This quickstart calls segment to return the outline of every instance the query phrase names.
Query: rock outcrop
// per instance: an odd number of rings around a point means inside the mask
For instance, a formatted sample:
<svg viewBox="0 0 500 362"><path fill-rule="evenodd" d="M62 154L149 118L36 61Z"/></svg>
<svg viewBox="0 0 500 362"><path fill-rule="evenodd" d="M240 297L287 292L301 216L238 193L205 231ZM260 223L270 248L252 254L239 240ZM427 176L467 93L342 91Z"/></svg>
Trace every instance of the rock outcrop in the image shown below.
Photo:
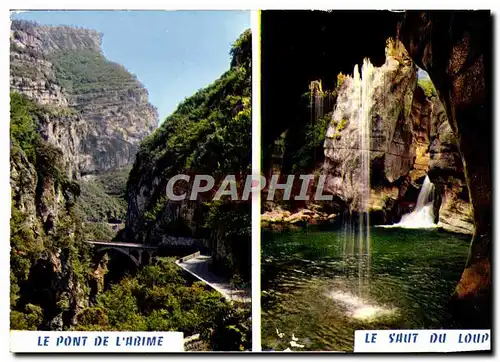
<svg viewBox="0 0 500 362"><path fill-rule="evenodd" d="M490 314L486 311L491 311L491 262L492 220L492 149L491 74L491 59L492 19L489 11L420 12L408 11L400 28L400 38L417 64L428 72L437 89L440 99L444 106L450 126L458 142L458 147L464 167L465 178L472 207L472 214L475 227L468 259L460 281L456 289L458 299L472 303L461 313L470 315L472 310L482 310L483 323L491 325Z"/></svg>
<svg viewBox="0 0 500 362"><path fill-rule="evenodd" d="M328 174L324 191L340 197L354 211L359 211L360 187L360 152L355 152L362 149L359 127L360 112L366 112L368 116L368 126L371 131L370 138L371 183L372 193L388 193L394 183L400 182L411 170L415 151L410 141L412 136L410 122L410 114L414 89L417 81L416 70L403 48L391 43L387 48L385 65L374 68L367 60L363 66L364 74L360 74L356 65L353 77L347 76L341 85L332 119L327 131L324 145L325 153L324 171ZM361 99L362 87L366 87L363 91L369 93L365 99ZM386 207L383 202L369 207ZM375 201L378 197L371 197L370 201Z"/></svg>
<svg viewBox="0 0 500 362"><path fill-rule="evenodd" d="M40 26L34 23L23 21L13 21L11 32L11 72L10 81L12 90L26 95L37 103L45 105L56 113L47 118L41 129L48 141L60 147L72 168L69 172L77 177L81 175L98 173L108 170L132 164L135 159L139 142L156 128L158 121L157 111L148 101L148 93L137 79L120 65L110 62L103 56L101 48L102 34L92 30L55 26Z"/></svg>
<svg viewBox="0 0 500 362"><path fill-rule="evenodd" d="M11 299L13 328L37 328L61 330L71 326L77 313L88 305L90 299L89 277L86 273L91 267L90 254L83 238L83 221L74 209L80 190L78 182L85 174L100 174L108 170L133 163L139 142L157 126L157 112L148 102L147 92L133 75L120 66L105 60L101 50L102 35L94 31L67 27L49 27L23 21L13 21L10 34L11 50L10 56L11 64L10 82L11 90L11 143L10 148L12 204L11 227ZM31 305L42 310L43 319L26 326L24 309ZM89 69L82 66L95 58L94 68ZM104 70L100 77L95 76L102 65Z"/></svg>
<svg viewBox="0 0 500 362"><path fill-rule="evenodd" d="M23 281L23 276L14 274L15 279L10 282L19 281L22 287L20 295L21 303L32 303L40 306L44 311L43 327L58 331L72 324L72 319L80 310L88 305L88 291L85 282L74 272L75 264L80 262L75 254L75 233L76 225L69 217L68 210L74 201L74 195L68 184L61 183L58 178L41 172L35 164L31 163L21 149L11 147L11 175L10 182L12 190L11 251L15 256L11 260L14 270L18 272L22 264L24 268L31 264L28 274ZM67 240L62 244L57 243L62 234ZM32 243L31 249L26 248Z"/></svg>
<svg viewBox="0 0 500 362"><path fill-rule="evenodd" d="M336 106L325 139L325 162L323 169L328 174L326 191L338 197L353 212L359 211L358 202L360 198L360 151L359 113L364 107L369 116L370 140L370 210L376 223L397 223L402 215L412 211L424 178L428 173L432 182L436 185L435 204L436 221L440 227L453 232L472 233L473 228L467 194L464 190L464 174L456 143L441 102L431 94L427 95L417 79L416 68L402 44L389 40L386 50L386 63L370 72L369 64L364 67L368 80L359 78L359 73L345 79L340 87ZM368 88L369 97L360 105L361 83Z"/></svg>

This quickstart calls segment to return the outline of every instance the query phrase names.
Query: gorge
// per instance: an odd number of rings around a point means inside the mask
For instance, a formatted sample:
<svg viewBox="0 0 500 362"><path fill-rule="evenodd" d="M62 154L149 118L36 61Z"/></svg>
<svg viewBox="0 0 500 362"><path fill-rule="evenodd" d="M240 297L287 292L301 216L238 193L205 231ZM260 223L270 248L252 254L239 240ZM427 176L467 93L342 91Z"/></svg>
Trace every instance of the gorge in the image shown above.
<svg viewBox="0 0 500 362"><path fill-rule="evenodd" d="M161 174L164 166L179 173L184 165L163 157L157 170L151 167L152 158L163 155L158 146L175 143L175 128L190 118L190 126L177 140L191 139L173 150L191 153L190 162L204 163L194 136L217 130L213 119L201 119L211 116L219 120L217 126L224 127L227 120L244 134L250 118L250 33L246 32L233 46L231 69L212 86L187 99L159 129L157 109L149 103L147 91L137 78L121 65L107 60L102 50L102 34L92 30L67 26L47 26L21 20L13 20L11 27L11 120L10 125L11 199L11 329L30 330L177 330L190 337L190 349L240 350L249 347L249 306L229 302L177 266L174 258L186 255L185 240L190 243L195 236L182 223L197 223L209 241L210 221L201 219L190 204L183 205L184 219L173 218L170 229L162 229L163 239L155 239L150 233L162 226L150 210L136 209L135 196L145 196L136 181L139 174L143 183L157 183L143 169ZM232 236L228 231L234 225L224 222L225 230L212 229L220 246L202 245L209 252L214 249L215 266L233 261L234 251L225 249ZM232 157L247 157L245 139L239 135L227 134L233 142ZM110 240L117 242L138 242L152 253L133 250L105 247ZM227 205L216 205L214 221L228 216ZM231 275L245 275L245 265L240 270L231 263L223 270ZM247 205L241 205L239 232L244 232ZM219 114L204 103L208 99L218 108L226 107L226 114ZM212 146L224 148L225 138L213 135L217 143ZM158 245L163 240L183 244L179 251L175 245ZM239 258L243 260L248 256L242 247ZM151 142L155 143L156 151L148 153ZM233 164L243 164L237 158Z"/></svg>

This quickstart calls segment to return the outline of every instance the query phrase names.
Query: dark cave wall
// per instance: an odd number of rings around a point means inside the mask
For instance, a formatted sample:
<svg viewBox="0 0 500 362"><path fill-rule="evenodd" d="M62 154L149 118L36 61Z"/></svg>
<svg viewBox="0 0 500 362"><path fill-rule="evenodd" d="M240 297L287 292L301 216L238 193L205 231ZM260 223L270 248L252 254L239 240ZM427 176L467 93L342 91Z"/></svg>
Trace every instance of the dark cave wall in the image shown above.
<svg viewBox="0 0 500 362"><path fill-rule="evenodd" d="M301 110L300 96L307 91L310 81L322 79L324 90L334 87L338 73L351 74L355 64L361 64L365 57L369 57L373 65L380 66L385 62L385 47L387 37L395 35L398 23L402 18L403 14L385 11L338 11L263 11L261 17L261 65L262 123L263 168L266 169L270 158L269 147L280 134L293 123L300 121Z"/></svg>
<svg viewBox="0 0 500 362"><path fill-rule="evenodd" d="M492 139L493 135L491 86L492 72L491 64L492 36L492 19L489 11L432 11L426 12L408 11L405 16L400 28L400 37L415 62L428 72L436 87L440 98L445 107L451 127L458 141L458 146L462 159L466 181L473 210L475 229L466 266L455 292L455 298L471 301L477 311L486 308L490 309L491 285L492 192Z"/></svg>

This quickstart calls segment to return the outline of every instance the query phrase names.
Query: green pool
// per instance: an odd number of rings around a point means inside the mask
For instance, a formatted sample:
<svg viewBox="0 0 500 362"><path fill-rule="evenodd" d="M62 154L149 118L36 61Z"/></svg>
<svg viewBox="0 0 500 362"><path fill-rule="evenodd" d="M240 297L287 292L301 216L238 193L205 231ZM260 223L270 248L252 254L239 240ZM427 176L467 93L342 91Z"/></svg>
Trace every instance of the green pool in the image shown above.
<svg viewBox="0 0 500 362"><path fill-rule="evenodd" d="M365 249L360 256L357 235L347 235L341 230L331 229L327 230L309 229L281 233L266 231L262 232L262 321L262 350L285 350L288 346L291 350L352 351L354 340L354 331L358 329L402 329L461 328L453 320L447 308L447 302L462 272L467 256L470 236L449 233L437 230L388 229L374 227L370 228L371 254L366 256ZM297 345L290 347L291 340Z"/></svg>

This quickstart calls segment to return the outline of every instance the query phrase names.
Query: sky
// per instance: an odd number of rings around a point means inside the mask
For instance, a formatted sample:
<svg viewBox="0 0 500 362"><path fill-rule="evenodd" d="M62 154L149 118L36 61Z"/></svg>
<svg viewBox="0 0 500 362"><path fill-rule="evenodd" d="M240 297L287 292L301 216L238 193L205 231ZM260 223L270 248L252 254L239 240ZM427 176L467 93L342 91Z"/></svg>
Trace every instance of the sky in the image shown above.
<svg viewBox="0 0 500 362"><path fill-rule="evenodd" d="M419 79L425 79L429 78L429 77L428 73L424 70L417 66L418 72L417 70L417 75Z"/></svg>
<svg viewBox="0 0 500 362"><path fill-rule="evenodd" d="M244 30L250 28L250 11L32 11L12 14L12 19L30 20L45 25L62 25L77 26L96 30L103 33L103 52L109 60L122 64L142 82L148 91L150 102L158 108L160 123L175 110L178 104L201 88L213 82L229 68L230 60L229 52L232 44Z"/></svg>

